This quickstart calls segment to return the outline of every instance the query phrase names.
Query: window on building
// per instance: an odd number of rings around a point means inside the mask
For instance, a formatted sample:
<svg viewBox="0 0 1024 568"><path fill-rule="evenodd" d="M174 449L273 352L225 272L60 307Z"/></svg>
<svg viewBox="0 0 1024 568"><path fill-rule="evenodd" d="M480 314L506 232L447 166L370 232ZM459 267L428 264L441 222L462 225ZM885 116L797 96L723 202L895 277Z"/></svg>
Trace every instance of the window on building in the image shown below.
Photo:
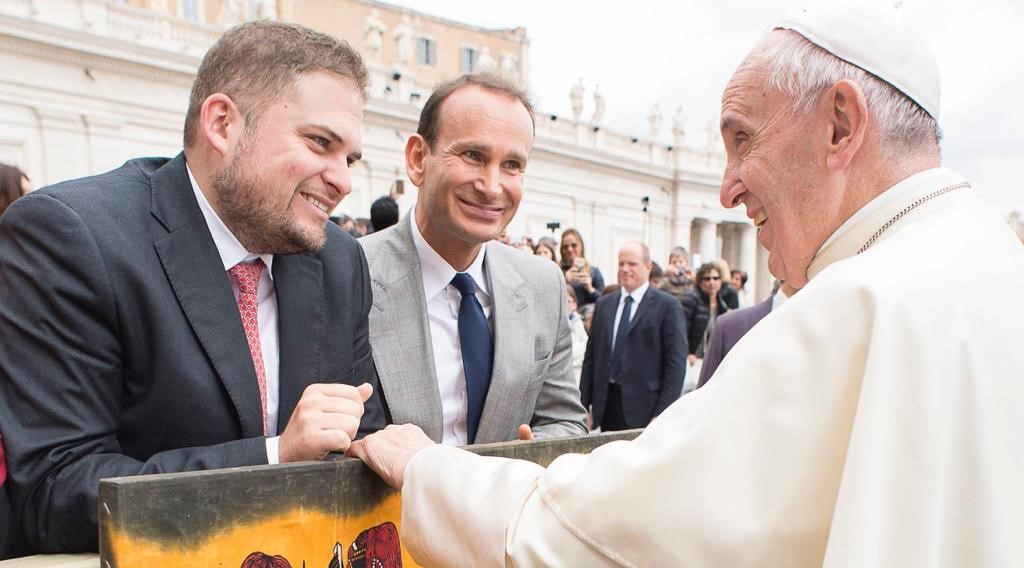
<svg viewBox="0 0 1024 568"><path fill-rule="evenodd" d="M469 73L473 71L477 60L477 53L476 49L469 47L462 47L460 51L461 73Z"/></svg>
<svg viewBox="0 0 1024 568"><path fill-rule="evenodd" d="M182 17L191 21L199 21L199 0L182 0L181 3Z"/></svg>
<svg viewBox="0 0 1024 568"><path fill-rule="evenodd" d="M417 64L433 66L437 64L436 42L432 39L420 37L417 41Z"/></svg>

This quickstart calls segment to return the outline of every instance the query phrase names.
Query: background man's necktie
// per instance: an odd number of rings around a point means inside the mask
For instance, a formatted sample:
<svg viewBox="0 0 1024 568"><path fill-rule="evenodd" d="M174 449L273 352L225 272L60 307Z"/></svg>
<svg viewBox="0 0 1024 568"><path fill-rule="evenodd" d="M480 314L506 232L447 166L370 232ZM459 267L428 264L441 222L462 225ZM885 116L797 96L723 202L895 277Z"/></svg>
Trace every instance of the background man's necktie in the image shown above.
<svg viewBox="0 0 1024 568"><path fill-rule="evenodd" d="M616 333L612 351L613 361L617 364L621 362L622 354L622 346L625 340L625 336L629 327L633 301L633 297L626 295L622 312Z"/></svg>
<svg viewBox="0 0 1024 568"><path fill-rule="evenodd" d="M476 286L471 276L465 273L457 273L451 282L462 295L458 318L458 328L467 386L467 422L468 440L470 444L474 443L490 383L493 360L493 346L487 322L483 309L475 295Z"/></svg>
<svg viewBox="0 0 1024 568"><path fill-rule="evenodd" d="M229 275L238 287L240 292L238 297L237 304L254 366L257 379L262 410L263 430L265 435L267 431L267 385L265 368L261 350L258 323L258 290L260 278L265 266L261 259L251 263L238 263L229 270Z"/></svg>

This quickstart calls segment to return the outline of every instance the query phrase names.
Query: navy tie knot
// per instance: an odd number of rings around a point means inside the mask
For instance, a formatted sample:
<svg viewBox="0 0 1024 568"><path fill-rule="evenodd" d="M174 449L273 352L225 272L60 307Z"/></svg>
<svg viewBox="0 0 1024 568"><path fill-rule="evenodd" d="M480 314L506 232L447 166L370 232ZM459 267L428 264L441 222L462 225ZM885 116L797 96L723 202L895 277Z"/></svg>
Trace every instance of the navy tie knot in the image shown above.
<svg viewBox="0 0 1024 568"><path fill-rule="evenodd" d="M461 272L456 274L452 281L452 285L460 292L463 297L475 295L476 289L476 285L472 278L468 273Z"/></svg>

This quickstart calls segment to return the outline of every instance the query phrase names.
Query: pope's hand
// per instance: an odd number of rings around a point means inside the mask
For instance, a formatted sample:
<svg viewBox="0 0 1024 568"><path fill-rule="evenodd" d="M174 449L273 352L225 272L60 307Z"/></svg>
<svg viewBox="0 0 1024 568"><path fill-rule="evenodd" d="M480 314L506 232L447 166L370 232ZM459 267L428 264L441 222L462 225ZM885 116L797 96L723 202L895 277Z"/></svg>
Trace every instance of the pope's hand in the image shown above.
<svg viewBox="0 0 1024 568"><path fill-rule="evenodd" d="M352 443L345 455L360 459L394 489L401 490L403 485L406 466L416 453L435 444L420 428L412 424L390 425L384 429Z"/></svg>

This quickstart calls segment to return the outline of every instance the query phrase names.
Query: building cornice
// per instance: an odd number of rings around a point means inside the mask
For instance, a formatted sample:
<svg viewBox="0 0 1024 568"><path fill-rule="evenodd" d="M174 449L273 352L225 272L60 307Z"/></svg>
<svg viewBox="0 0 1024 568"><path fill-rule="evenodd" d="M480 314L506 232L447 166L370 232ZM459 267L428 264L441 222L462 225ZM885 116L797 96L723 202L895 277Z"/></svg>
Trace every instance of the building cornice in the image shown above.
<svg viewBox="0 0 1024 568"><path fill-rule="evenodd" d="M183 54L178 54L162 49L32 21L0 15L0 50L89 68L98 69L179 85L190 85L200 61L199 57Z"/></svg>

